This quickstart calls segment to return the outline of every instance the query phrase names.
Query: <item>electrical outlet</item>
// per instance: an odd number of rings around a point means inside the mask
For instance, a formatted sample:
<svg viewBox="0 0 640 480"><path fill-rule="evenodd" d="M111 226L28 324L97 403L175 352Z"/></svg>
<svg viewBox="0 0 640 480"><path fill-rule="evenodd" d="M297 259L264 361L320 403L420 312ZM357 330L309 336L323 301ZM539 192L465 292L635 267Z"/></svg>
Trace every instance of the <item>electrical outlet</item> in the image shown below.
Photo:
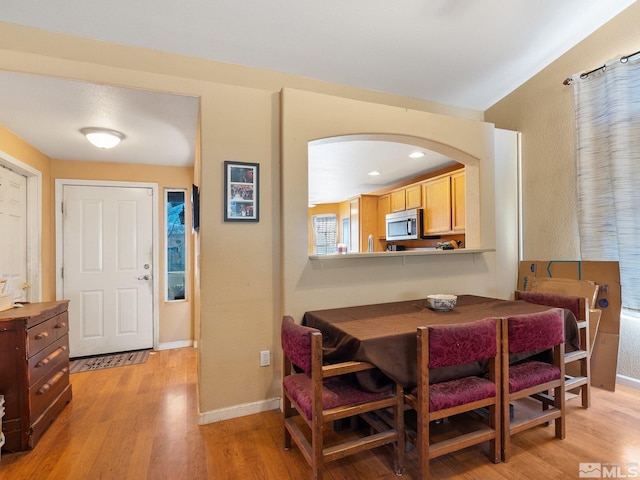
<svg viewBox="0 0 640 480"><path fill-rule="evenodd" d="M270 364L270 350L260 351L260 366L269 366Z"/></svg>

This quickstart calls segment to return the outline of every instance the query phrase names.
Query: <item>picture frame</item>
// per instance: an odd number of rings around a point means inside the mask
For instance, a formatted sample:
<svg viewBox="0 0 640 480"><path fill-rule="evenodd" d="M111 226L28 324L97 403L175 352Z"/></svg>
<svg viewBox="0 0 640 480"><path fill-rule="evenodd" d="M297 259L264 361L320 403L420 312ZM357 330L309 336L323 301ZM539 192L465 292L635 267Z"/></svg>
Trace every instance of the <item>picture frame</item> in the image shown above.
<svg viewBox="0 0 640 480"><path fill-rule="evenodd" d="M259 163L253 163L229 161L224 161L224 222L259 222Z"/></svg>

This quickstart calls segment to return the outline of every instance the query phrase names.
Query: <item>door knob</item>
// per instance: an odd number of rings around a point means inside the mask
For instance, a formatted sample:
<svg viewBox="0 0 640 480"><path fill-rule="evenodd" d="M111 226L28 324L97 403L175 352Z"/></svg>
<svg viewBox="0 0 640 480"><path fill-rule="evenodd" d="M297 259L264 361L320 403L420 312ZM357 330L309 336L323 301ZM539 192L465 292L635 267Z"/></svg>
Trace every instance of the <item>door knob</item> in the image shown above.
<svg viewBox="0 0 640 480"><path fill-rule="evenodd" d="M29 283L25 282L21 285L22 290L26 290L32 287L31 286Z"/></svg>
<svg viewBox="0 0 640 480"><path fill-rule="evenodd" d="M138 279L139 280L148 280L150 279L150 275L148 274L144 274L146 275L139 276Z"/></svg>

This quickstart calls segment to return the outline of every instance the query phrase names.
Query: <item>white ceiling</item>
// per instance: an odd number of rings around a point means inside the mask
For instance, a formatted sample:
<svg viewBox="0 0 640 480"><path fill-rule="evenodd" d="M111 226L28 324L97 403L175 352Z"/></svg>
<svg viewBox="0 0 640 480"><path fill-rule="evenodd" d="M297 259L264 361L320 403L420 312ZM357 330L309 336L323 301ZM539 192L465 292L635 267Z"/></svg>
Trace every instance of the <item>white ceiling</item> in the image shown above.
<svg viewBox="0 0 640 480"><path fill-rule="evenodd" d="M484 111L635 1L629 0L403 0L397 3L386 0L327 0L320 2L293 0L204 1L200 0L111 0L107 3L93 0L1 0L0 20L57 32L271 70ZM184 165L193 163L198 99L25 75L0 71L0 123L52 158L135 163ZM101 126L121 131L128 137L112 151L91 149L77 129L87 126ZM319 179L325 190L333 179ZM345 172L345 163L342 168L348 179L358 172Z"/></svg>

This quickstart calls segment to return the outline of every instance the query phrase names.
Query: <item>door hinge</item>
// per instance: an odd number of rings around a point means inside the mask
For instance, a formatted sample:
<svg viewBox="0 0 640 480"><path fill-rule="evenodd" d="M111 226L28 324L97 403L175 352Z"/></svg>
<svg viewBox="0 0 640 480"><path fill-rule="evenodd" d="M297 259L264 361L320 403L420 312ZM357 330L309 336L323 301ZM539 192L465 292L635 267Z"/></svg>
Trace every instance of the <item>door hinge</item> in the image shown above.
<svg viewBox="0 0 640 480"><path fill-rule="evenodd" d="M64 267L61 267L61 278L64 278Z"/></svg>
<svg viewBox="0 0 640 480"><path fill-rule="evenodd" d="M64 213L64 204L62 201L61 206L61 213L65 214Z"/></svg>

